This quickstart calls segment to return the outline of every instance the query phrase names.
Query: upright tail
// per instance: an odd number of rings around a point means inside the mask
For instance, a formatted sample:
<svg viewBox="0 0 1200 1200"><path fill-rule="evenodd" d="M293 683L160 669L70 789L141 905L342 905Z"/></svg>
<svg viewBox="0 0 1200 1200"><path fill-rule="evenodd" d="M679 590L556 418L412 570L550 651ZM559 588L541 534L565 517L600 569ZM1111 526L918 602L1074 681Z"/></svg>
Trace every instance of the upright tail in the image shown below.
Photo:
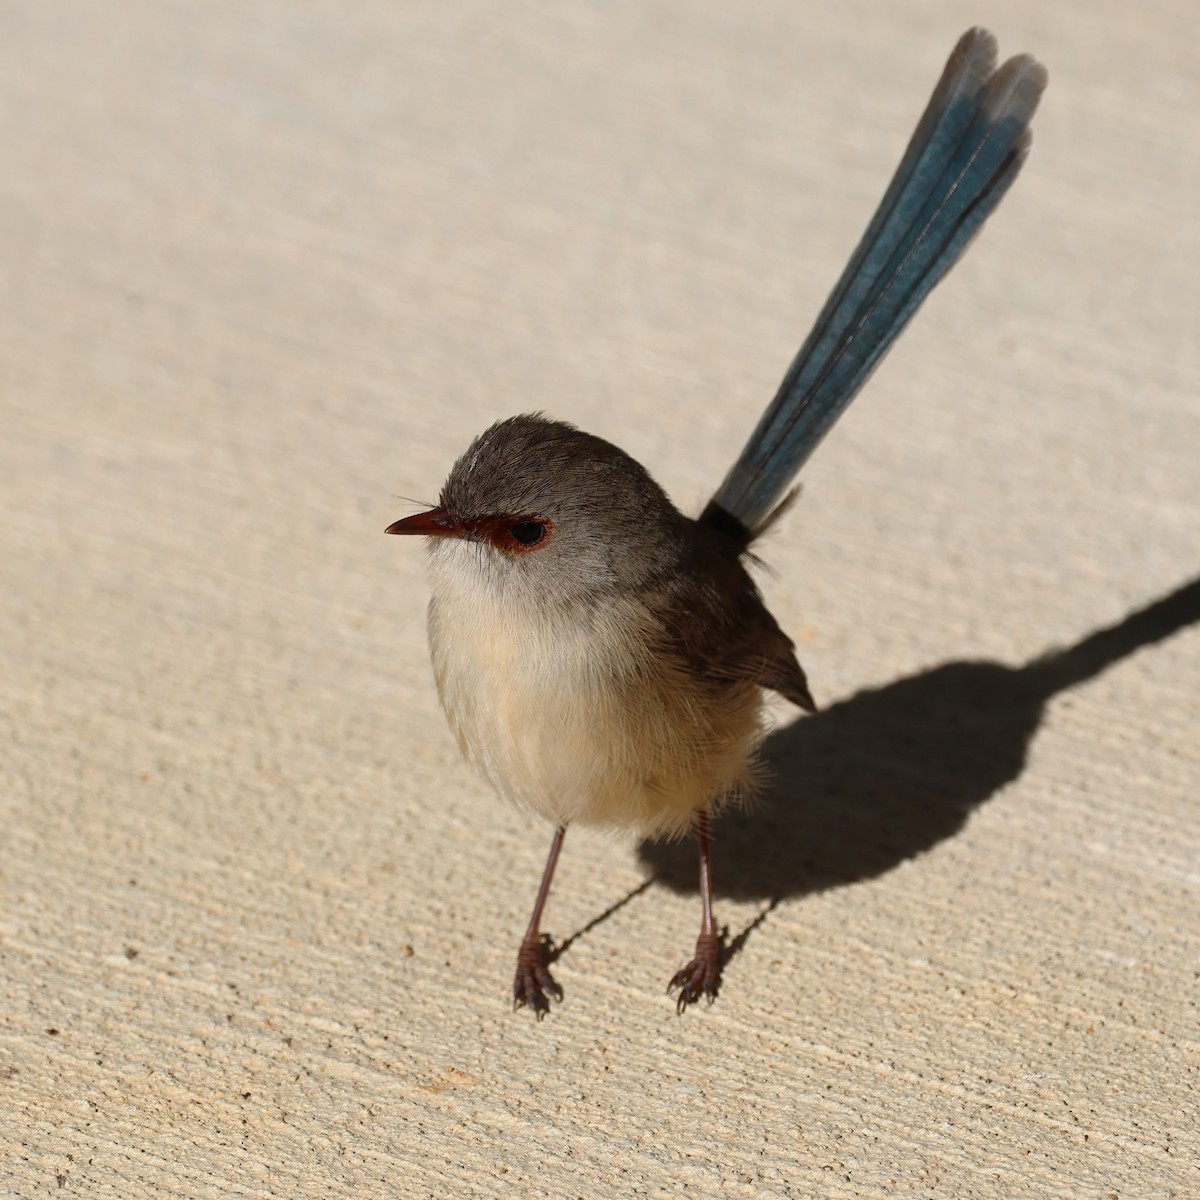
<svg viewBox="0 0 1200 1200"><path fill-rule="evenodd" d="M955 48L884 197L859 244L753 434L701 517L748 543L764 529L800 468L860 389L928 293L950 269L1016 178L1031 145L1029 126L1048 78L1045 69L1029 55L1015 56L996 69L997 45L992 34L977 27L964 34Z"/></svg>

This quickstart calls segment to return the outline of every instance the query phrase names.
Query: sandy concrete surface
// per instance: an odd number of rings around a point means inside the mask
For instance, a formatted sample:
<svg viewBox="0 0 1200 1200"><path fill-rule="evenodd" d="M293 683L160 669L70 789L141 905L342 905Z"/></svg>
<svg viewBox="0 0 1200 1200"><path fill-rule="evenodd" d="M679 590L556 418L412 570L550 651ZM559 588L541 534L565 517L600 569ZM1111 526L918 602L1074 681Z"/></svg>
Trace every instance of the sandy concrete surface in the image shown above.
<svg viewBox="0 0 1200 1200"><path fill-rule="evenodd" d="M968 6L954 2L513 4L137 0L91 5L12 0L0 6L0 713L0 1197L40 1197L1082 1197L1100 1200L1199 1196L1197 975L1200 970L1200 359L1200 76L1192 0ZM823 714L801 721L784 708L766 753L776 779L758 812L718 828L718 916L741 941L716 1004L677 1017L664 985L690 950L699 916L690 851L577 832L567 840L547 927L572 943L555 968L567 998L540 1026L505 1000L550 830L500 805L462 764L437 708L424 645L425 583L420 549L381 530L435 495L454 456L493 418L539 407L623 444L693 511L730 464L863 227L956 36L977 20L1051 67L1028 170L994 221L810 465L801 504L765 548L769 602L798 643Z"/></svg>

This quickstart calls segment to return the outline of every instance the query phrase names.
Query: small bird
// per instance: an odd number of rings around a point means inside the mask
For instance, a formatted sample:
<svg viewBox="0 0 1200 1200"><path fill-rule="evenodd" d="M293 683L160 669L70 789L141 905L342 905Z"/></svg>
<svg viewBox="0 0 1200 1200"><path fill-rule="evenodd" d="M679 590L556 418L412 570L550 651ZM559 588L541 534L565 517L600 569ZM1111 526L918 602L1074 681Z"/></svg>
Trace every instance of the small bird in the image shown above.
<svg viewBox="0 0 1200 1200"><path fill-rule="evenodd" d="M556 828L531 919L518 952L512 999L542 1018L562 992L550 972L555 947L540 925L565 832L569 824L635 829L652 836L698 835L702 920L694 957L670 979L679 1011L719 990L723 944L713 917L710 816L753 789L756 753L764 735L763 692L771 690L810 713L815 706L792 642L766 608L746 565L753 545L791 503L794 477L934 286L953 265L1016 178L1029 151L1031 120L1047 81L1045 69L1026 54L998 66L994 37L973 28L956 45L878 210L749 441L698 519L680 513L641 464L605 440L536 413L503 419L480 435L453 466L435 508L394 522L386 533L426 536L431 589L427 631L439 699L464 755L502 797L547 819Z"/></svg>

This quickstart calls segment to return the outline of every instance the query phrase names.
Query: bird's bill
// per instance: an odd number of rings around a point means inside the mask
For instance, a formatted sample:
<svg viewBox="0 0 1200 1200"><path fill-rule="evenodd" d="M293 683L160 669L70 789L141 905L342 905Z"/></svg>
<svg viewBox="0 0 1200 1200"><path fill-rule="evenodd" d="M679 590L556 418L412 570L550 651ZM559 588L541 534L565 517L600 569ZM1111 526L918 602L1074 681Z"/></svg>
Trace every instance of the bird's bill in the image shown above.
<svg viewBox="0 0 1200 1200"><path fill-rule="evenodd" d="M387 527L385 533L390 534L417 535L441 537L462 537L465 531L462 525L456 521L443 509L439 507L398 520Z"/></svg>

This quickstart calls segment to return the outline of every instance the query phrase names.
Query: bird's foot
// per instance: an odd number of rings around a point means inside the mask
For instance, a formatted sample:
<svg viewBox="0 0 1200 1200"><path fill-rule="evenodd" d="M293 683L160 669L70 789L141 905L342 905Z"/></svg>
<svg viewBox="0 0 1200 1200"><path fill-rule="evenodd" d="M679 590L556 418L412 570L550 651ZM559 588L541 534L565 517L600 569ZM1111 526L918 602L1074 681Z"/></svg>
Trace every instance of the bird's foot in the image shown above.
<svg viewBox="0 0 1200 1200"><path fill-rule="evenodd" d="M563 991L550 973L548 966L555 956L553 939L547 934L523 941L519 951L513 987L513 997L514 1011L527 1006L533 1010L537 1020L541 1021L550 1009L548 994L558 1001L562 1001Z"/></svg>
<svg viewBox="0 0 1200 1200"><path fill-rule="evenodd" d="M678 1014L682 1014L689 1005L697 1002L704 996L711 1005L718 993L720 983L722 960L722 938L715 933L702 933L697 941L695 957L675 974L668 985L668 994L679 988L676 1005Z"/></svg>

